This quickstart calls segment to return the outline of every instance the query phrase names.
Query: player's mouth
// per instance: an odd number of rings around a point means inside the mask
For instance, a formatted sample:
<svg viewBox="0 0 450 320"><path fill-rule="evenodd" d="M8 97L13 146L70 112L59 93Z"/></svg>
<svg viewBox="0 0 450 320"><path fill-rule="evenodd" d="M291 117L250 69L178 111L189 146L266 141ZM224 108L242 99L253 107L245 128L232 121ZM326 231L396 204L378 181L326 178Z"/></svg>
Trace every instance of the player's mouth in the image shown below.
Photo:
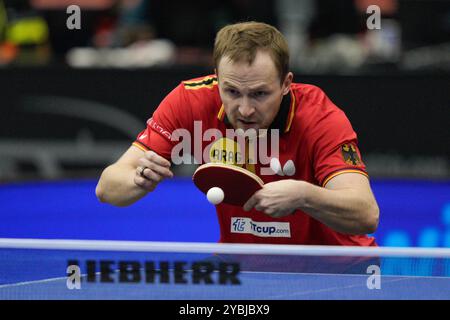
<svg viewBox="0 0 450 320"><path fill-rule="evenodd" d="M253 125L258 123L255 121L250 121L242 119L238 119L238 121L245 125Z"/></svg>
<svg viewBox="0 0 450 320"><path fill-rule="evenodd" d="M254 121L250 121L242 119L238 119L239 127L240 127L245 130L253 128L254 129L258 129L258 122Z"/></svg>

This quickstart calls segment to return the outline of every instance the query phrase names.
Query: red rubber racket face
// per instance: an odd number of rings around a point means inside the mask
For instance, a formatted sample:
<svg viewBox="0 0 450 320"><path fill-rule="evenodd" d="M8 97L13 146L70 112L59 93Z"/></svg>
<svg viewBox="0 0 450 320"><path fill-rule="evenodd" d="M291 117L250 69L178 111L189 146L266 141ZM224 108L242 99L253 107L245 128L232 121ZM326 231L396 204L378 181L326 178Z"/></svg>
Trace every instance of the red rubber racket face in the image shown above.
<svg viewBox="0 0 450 320"><path fill-rule="evenodd" d="M243 206L252 195L263 187L264 183L258 176L247 170L233 165L229 165L218 163L209 163L200 166L194 173L193 178L194 183L205 195L211 187L218 187L222 189L224 193L224 198L223 203L239 206Z"/></svg>

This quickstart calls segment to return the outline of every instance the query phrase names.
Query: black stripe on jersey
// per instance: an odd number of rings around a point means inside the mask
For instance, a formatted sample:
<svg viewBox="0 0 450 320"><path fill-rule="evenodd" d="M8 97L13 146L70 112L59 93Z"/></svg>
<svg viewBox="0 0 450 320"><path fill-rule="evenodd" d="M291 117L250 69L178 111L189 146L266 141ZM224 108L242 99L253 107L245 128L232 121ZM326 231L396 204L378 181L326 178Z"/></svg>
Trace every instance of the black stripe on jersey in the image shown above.
<svg viewBox="0 0 450 320"><path fill-rule="evenodd" d="M210 85L214 82L217 82L217 78L215 77L201 81L197 82L185 82L184 84L185 86L194 87L204 85Z"/></svg>

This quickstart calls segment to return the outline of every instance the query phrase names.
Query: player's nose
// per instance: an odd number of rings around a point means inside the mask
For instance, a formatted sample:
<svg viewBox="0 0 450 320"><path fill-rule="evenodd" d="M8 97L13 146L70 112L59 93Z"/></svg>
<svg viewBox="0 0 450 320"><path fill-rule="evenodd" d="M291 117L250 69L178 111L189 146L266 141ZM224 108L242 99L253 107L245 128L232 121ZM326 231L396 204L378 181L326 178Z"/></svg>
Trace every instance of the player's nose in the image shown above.
<svg viewBox="0 0 450 320"><path fill-rule="evenodd" d="M238 110L239 110L240 115L245 118L250 118L255 112L255 108L250 104L248 99L244 98L241 103Z"/></svg>

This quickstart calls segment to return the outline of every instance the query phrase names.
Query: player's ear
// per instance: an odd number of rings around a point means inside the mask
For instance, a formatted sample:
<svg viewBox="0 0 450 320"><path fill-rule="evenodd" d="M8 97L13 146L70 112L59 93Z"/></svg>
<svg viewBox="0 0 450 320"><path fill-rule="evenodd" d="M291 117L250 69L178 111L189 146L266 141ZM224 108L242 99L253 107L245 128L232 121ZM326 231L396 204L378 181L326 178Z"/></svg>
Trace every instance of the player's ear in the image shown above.
<svg viewBox="0 0 450 320"><path fill-rule="evenodd" d="M283 95L285 95L289 93L291 84L293 80L293 74L292 72L288 72L282 84L282 87Z"/></svg>

